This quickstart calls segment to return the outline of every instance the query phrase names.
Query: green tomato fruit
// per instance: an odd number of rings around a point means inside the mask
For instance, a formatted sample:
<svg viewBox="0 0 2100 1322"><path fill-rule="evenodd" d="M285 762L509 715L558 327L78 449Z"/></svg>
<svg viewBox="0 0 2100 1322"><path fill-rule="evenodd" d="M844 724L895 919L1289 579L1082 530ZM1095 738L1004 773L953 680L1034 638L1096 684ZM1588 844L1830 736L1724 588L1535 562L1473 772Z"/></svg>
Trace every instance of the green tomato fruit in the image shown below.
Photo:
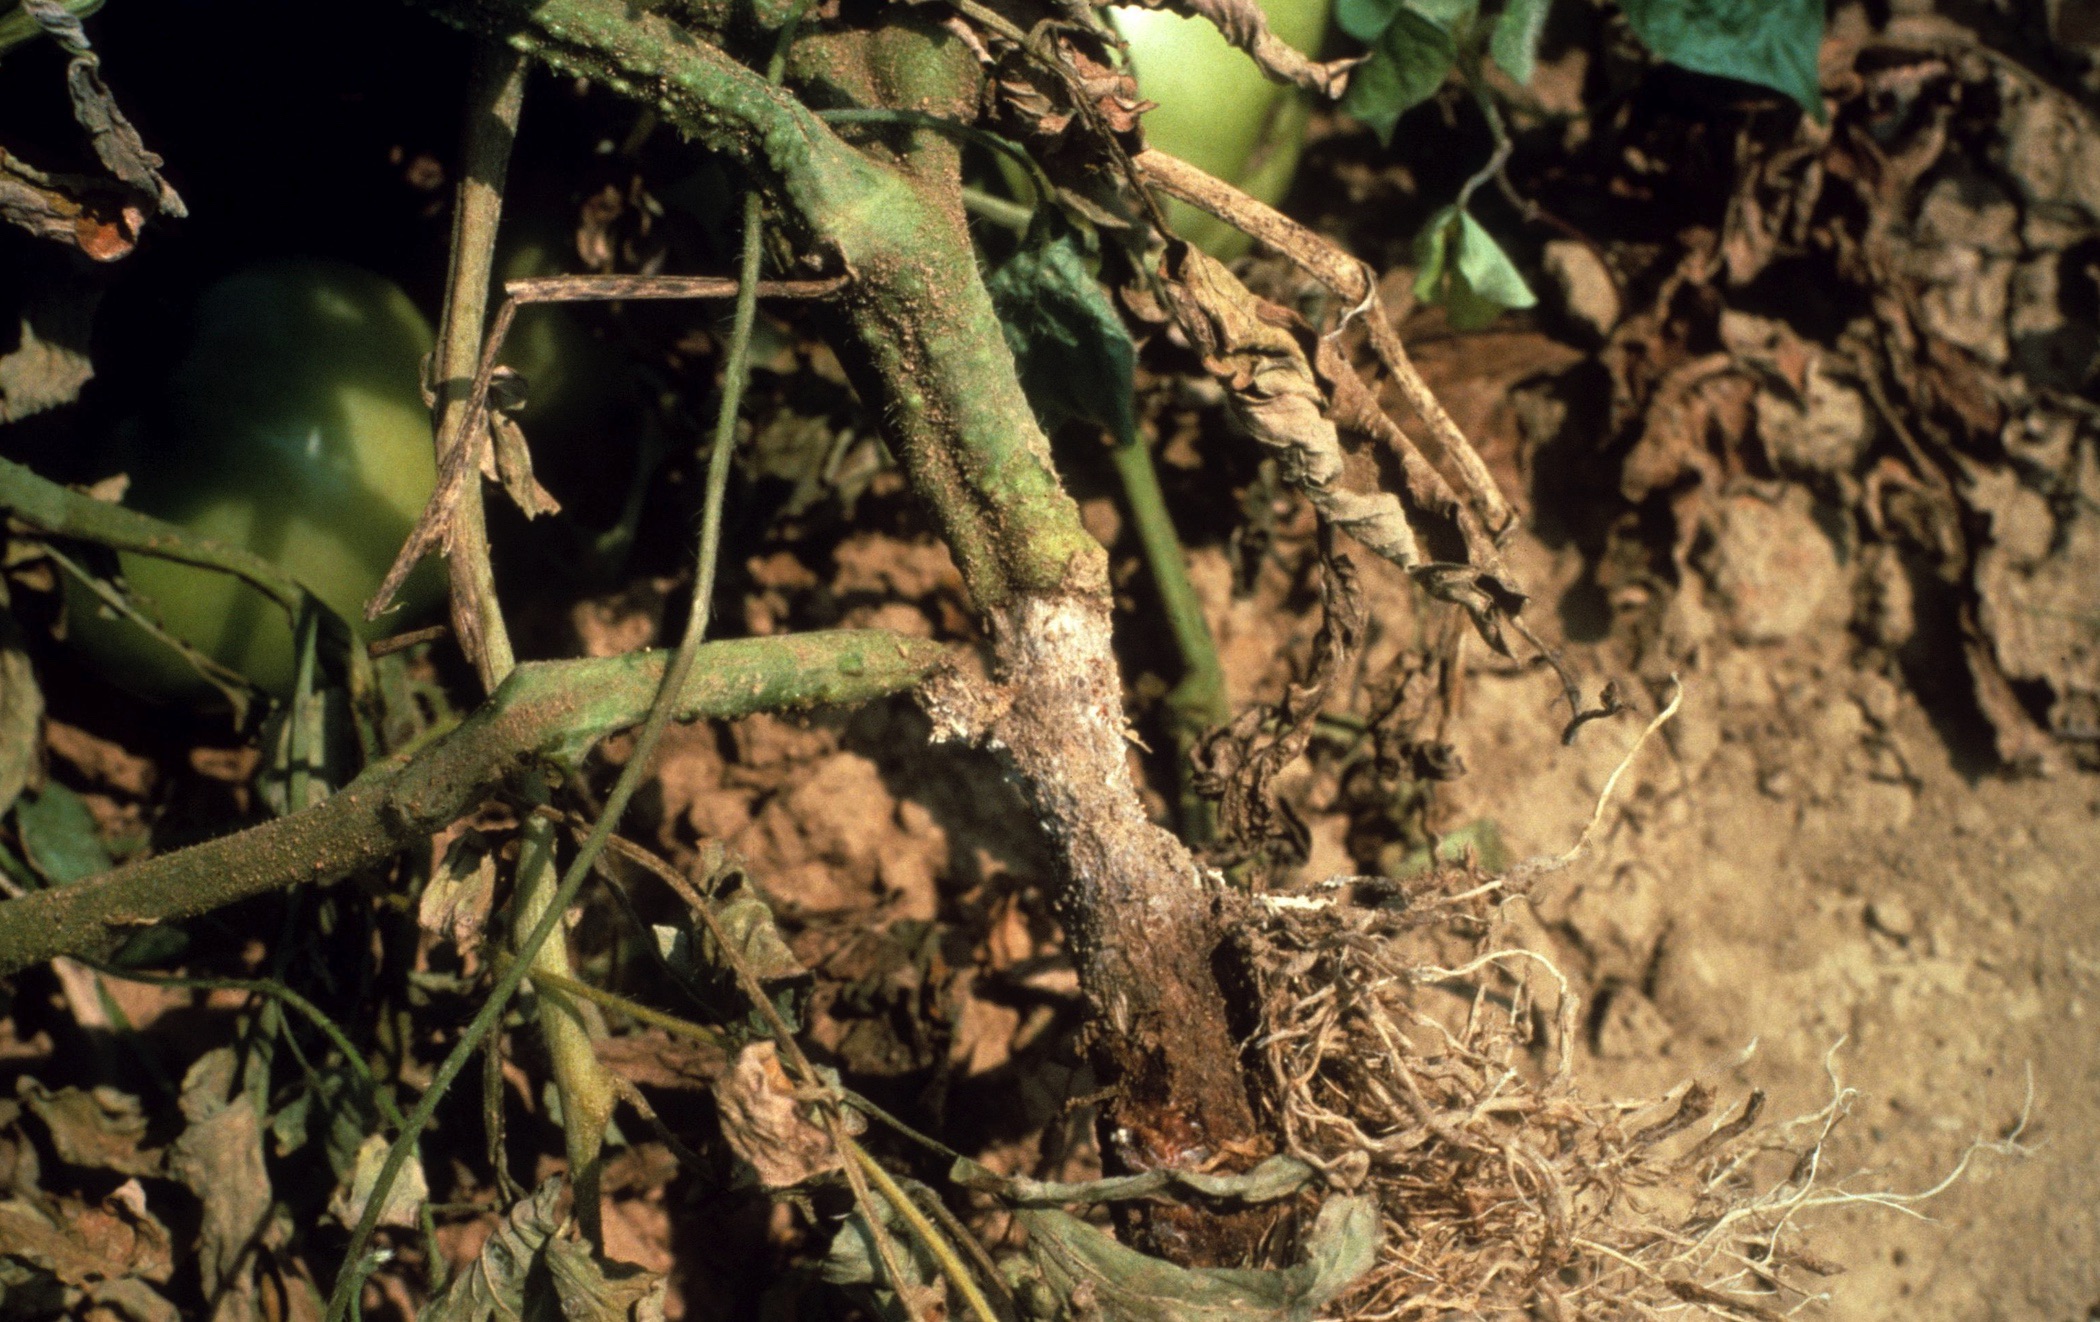
<svg viewBox="0 0 2100 1322"><path fill-rule="evenodd" d="M375 274L336 262L286 259L250 268L207 289L195 309L186 350L155 409L115 437L102 456L104 470L130 475L126 505L265 557L300 581L347 620L358 621L436 482L430 418L419 391L420 364L434 343L430 327L399 286ZM273 694L288 695L295 679L291 624L277 605L231 576L126 552L119 557L126 583L149 602L164 629ZM211 692L182 657L78 588L69 591L71 637L112 680L146 697L195 702ZM398 623L426 612L442 593L443 576L431 562L412 576L390 621Z"/></svg>
<svg viewBox="0 0 2100 1322"><path fill-rule="evenodd" d="M1141 120L1147 144L1184 160L1272 205L1287 193L1299 159L1311 107L1305 94L1269 80L1248 55L1232 47L1209 22L1155 10L1119 7L1112 17L1129 45L1132 68L1143 96L1159 104ZM1274 34L1302 52L1315 55L1326 34L1331 0L1261 0ZM1177 202L1167 203L1168 220L1178 234L1224 260L1244 253L1252 241L1219 220Z"/></svg>

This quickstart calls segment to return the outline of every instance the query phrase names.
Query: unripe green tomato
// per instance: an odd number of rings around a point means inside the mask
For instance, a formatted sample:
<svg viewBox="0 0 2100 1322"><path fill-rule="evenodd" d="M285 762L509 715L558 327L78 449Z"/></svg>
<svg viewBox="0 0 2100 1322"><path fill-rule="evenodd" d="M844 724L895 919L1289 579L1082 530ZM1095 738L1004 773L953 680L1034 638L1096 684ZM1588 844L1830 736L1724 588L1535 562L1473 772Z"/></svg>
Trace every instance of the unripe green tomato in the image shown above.
<svg viewBox="0 0 2100 1322"><path fill-rule="evenodd" d="M1272 205L1287 194L1297 165L1311 109L1306 94L1269 80L1249 56L1231 46L1211 23L1155 10L1122 7L1111 12L1129 46L1132 65L1142 96L1159 104L1141 119L1146 144L1184 160ZM1316 56L1326 33L1331 0L1261 0L1274 34L1303 53ZM1176 201L1167 203L1168 220L1178 234L1225 260L1245 252L1252 241L1222 222Z"/></svg>
<svg viewBox="0 0 2100 1322"><path fill-rule="evenodd" d="M196 305L185 352L155 408L122 430L101 454L102 470L130 475L126 505L266 558L303 583L345 619L358 621L435 485L431 422L420 393L420 364L434 343L429 325L398 285L370 272L332 261L286 260L257 265L211 286ZM270 692L285 696L295 683L292 625L279 606L232 576L126 552L119 557L127 585L149 601L164 629ZM69 592L70 637L117 683L150 698L195 702L210 693L193 669L168 647L77 588ZM426 613L442 592L443 576L428 562L408 582L394 624Z"/></svg>

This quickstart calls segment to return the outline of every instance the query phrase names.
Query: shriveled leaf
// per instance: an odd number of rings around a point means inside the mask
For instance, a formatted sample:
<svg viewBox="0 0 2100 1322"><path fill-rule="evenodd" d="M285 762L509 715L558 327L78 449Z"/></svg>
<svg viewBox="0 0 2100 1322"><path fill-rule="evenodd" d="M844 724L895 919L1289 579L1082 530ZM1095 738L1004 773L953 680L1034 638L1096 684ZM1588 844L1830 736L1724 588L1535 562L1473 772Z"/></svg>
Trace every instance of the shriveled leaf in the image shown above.
<svg viewBox="0 0 2100 1322"><path fill-rule="evenodd" d="M727 939L762 984L807 977L808 971L793 954L778 927L770 906L752 890L744 887L718 907L716 916ZM711 938L703 944L708 960L721 962L723 957Z"/></svg>
<svg viewBox="0 0 2100 1322"><path fill-rule="evenodd" d="M1414 290L1418 299L1445 307L1447 319L1458 329L1476 329L1489 323L1504 310L1534 306L1537 299L1496 241L1467 213L1450 206L1438 212L1418 235L1414 249L1418 268Z"/></svg>
<svg viewBox="0 0 2100 1322"><path fill-rule="evenodd" d="M1182 244L1171 253L1165 289L1209 372L1226 390L1228 407L1235 421L1275 456L1284 480L1303 491L1320 514L1376 553L1407 569L1422 563L1419 549L1397 497L1388 492L1355 490L1343 483L1344 463L1336 427L1326 413L1327 403L1294 317L1257 299L1229 270L1199 250Z"/></svg>
<svg viewBox="0 0 2100 1322"><path fill-rule="evenodd" d="M363 1144L377 1126L378 1112L369 1096L347 1071L339 1068L319 1075L311 1085L272 1115L268 1124L277 1156L284 1157L318 1139L338 1181L348 1180L356 1167Z"/></svg>
<svg viewBox="0 0 2100 1322"><path fill-rule="evenodd" d="M760 1184L768 1188L787 1188L842 1167L843 1158L826 1130L807 1117L779 1060L771 1040L748 1043L717 1087L716 1096L721 1132L732 1149L756 1170Z"/></svg>
<svg viewBox="0 0 2100 1322"><path fill-rule="evenodd" d="M43 697L13 615L0 604L0 816L5 816L37 771L38 736L44 711Z"/></svg>
<svg viewBox="0 0 2100 1322"><path fill-rule="evenodd" d="M45 35L36 20L18 7L11 7L9 11L0 15L0 55L18 46L37 39ZM74 15L84 17L99 10L105 0L62 0L65 9Z"/></svg>
<svg viewBox="0 0 2100 1322"><path fill-rule="evenodd" d="M897 1284L887 1279L869 1220L859 1209L844 1217L817 1269L821 1278L834 1284L877 1285L894 1290ZM885 1196L871 1189L868 1202L889 1231L892 1247L897 1250L898 1264L907 1291L916 1291L928 1285L938 1271L938 1265L920 1240L910 1230Z"/></svg>
<svg viewBox="0 0 2100 1322"><path fill-rule="evenodd" d="M1323 1205L1307 1243L1307 1259L1293 1268L1274 1270L1188 1269L1148 1256L1115 1241L1107 1233L1059 1210L1024 1210L1014 1214L1029 1232L1028 1255L1047 1287L1069 1305L1088 1299L1099 1315L1134 1322L1306 1322L1371 1267L1381 1238L1377 1203L1364 1197L1337 1197Z"/></svg>
<svg viewBox="0 0 2100 1322"><path fill-rule="evenodd" d="M663 1318L664 1278L658 1274L601 1259L570 1223L568 1189L555 1177L513 1206L506 1220L489 1236L475 1262L452 1279L448 1287L419 1314L425 1322L657 1322Z"/></svg>
<svg viewBox="0 0 2100 1322"><path fill-rule="evenodd" d="M73 57L67 71L67 84L77 122L88 131L98 158L112 174L150 199L161 213L176 217L186 216L186 208L176 191L160 172L164 160L145 146L137 131L119 109L100 75L100 62L89 43L77 9L59 0L19 0L21 9Z"/></svg>
<svg viewBox="0 0 2100 1322"><path fill-rule="evenodd" d="M22 1102L45 1124L55 1153L66 1164L136 1176L157 1176L163 1174L166 1156L160 1149L144 1148L148 1123L138 1099L108 1086L87 1090L71 1087L50 1093L34 1080L25 1078L17 1085Z"/></svg>
<svg viewBox="0 0 2100 1322"><path fill-rule="evenodd" d="M16 821L23 849L31 866L51 885L63 885L110 869L114 863L97 830L95 819L78 793L52 780L39 791L21 796L15 806Z"/></svg>
<svg viewBox="0 0 2100 1322"><path fill-rule="evenodd" d="M486 1322L490 1319L531 1319L535 1322L558 1322L559 1308L543 1289L528 1297L527 1278L538 1263L545 1245L566 1219L567 1198L564 1184L557 1178L546 1181L529 1197L514 1205L505 1221L490 1234L475 1262L455 1276L444 1291L419 1314L423 1322Z"/></svg>
<svg viewBox="0 0 2100 1322"><path fill-rule="evenodd" d="M1795 100L1820 122L1825 115L1819 84L1818 59L1825 24L1825 0L1621 0L1621 5L1638 38L1661 59L1693 71L1737 79L1772 88Z"/></svg>
<svg viewBox="0 0 2100 1322"><path fill-rule="evenodd" d="M207 1296L234 1285L271 1213L272 1190L264 1159L260 1119L246 1091L228 1101L236 1071L234 1050L227 1046L205 1054L186 1073L179 1105L189 1125L168 1152L168 1171L195 1192L203 1207L195 1254Z"/></svg>
<svg viewBox="0 0 2100 1322"><path fill-rule="evenodd" d="M0 1255L20 1259L49 1273L65 1285L80 1287L99 1280L134 1277L165 1284L173 1274L173 1254L170 1233L146 1208L144 1194L135 1180L116 1189L100 1206L88 1206L68 1197L58 1197L49 1212L25 1199L13 1198L0 1203Z"/></svg>
<svg viewBox="0 0 2100 1322"><path fill-rule="evenodd" d="M1342 109L1373 128L1381 143L1388 143L1401 115L1435 95L1456 62L1458 43L1453 27L1421 12L1421 6L1412 4L1400 7L1378 37L1369 60L1353 72Z"/></svg>
<svg viewBox="0 0 2100 1322"><path fill-rule="evenodd" d="M1076 234L1067 230L1053 235L1035 235L988 279L987 286L1018 364L1023 389L1047 432L1072 419L1101 426L1122 442L1137 435L1133 385L1135 346L1108 296L1090 272Z"/></svg>
<svg viewBox="0 0 2100 1322"><path fill-rule="evenodd" d="M609 1263L595 1254L589 1244L571 1229L548 1238L543 1253L564 1322L663 1322L666 1277L634 1265Z"/></svg>
<svg viewBox="0 0 2100 1322"><path fill-rule="evenodd" d="M463 954L477 949L493 902L496 874L495 860L485 836L470 829L451 842L422 893L417 917L421 929L435 937L450 941Z"/></svg>
<svg viewBox="0 0 2100 1322"><path fill-rule="evenodd" d="M181 1313L174 1305L150 1285L135 1276L100 1282L88 1291L88 1298L95 1307L87 1316L115 1316L134 1322L181 1322Z"/></svg>
<svg viewBox="0 0 2100 1322"><path fill-rule="evenodd" d="M1490 53L1495 63L1519 84L1527 84L1535 70L1538 45L1543 31L1551 0L1511 0L1497 20L1490 42Z"/></svg>
<svg viewBox="0 0 2100 1322"><path fill-rule="evenodd" d="M356 1228L366 1210L391 1145L383 1134L369 1134L358 1147L350 1173L329 1200L329 1213L346 1228ZM391 1186L377 1224L410 1228L417 1227L419 1210L428 1197L428 1187L419 1154L412 1154Z"/></svg>

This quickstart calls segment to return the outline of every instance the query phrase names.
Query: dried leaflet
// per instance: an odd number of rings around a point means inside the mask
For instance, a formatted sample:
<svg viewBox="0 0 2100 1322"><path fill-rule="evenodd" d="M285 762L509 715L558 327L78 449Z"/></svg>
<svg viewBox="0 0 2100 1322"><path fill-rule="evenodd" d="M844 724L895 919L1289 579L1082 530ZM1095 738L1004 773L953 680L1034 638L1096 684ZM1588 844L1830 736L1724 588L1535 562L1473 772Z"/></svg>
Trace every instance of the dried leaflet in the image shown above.
<svg viewBox="0 0 2100 1322"><path fill-rule="evenodd" d="M136 129L120 111L100 74L100 60L89 44L80 19L59 0L20 0L21 6L72 58L66 76L76 119L89 132L98 158L112 174L150 199L160 213L178 218L187 215L185 204L160 171L163 159L146 148Z"/></svg>
<svg viewBox="0 0 2100 1322"><path fill-rule="evenodd" d="M827 1131L806 1116L771 1040L747 1044L716 1088L721 1131L728 1144L757 1171L760 1183L766 1188L787 1188L842 1167L844 1160Z"/></svg>
<svg viewBox="0 0 2100 1322"><path fill-rule="evenodd" d="M1424 561L1398 498L1384 491L1361 492L1342 485L1344 464L1336 427L1327 415L1326 398L1314 374L1297 319L1251 294L1223 265L1191 245L1171 245L1165 271L1167 296L1209 373L1227 389L1227 404L1235 420L1276 456L1284 478L1305 493L1320 514L1374 552L1408 570Z"/></svg>

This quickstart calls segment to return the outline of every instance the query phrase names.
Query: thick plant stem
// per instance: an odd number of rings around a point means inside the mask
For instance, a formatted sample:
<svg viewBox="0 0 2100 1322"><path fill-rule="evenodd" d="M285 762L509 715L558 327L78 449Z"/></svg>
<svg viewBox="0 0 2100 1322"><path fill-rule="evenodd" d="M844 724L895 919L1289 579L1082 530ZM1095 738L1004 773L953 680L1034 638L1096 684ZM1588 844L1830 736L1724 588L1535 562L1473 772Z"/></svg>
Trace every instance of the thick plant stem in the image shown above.
<svg viewBox="0 0 2100 1322"><path fill-rule="evenodd" d="M473 379L481 357L496 244L508 167L520 117L529 62L524 56L492 41L476 45L463 140L463 169L455 208L451 261L436 375L440 394L437 458L441 467L450 452L465 443ZM588 1026L566 997L541 995L535 1019L553 1065L578 1219L593 1244L601 1239L599 1195L600 1154L615 1099L615 1082L591 1048ZM514 654L495 588L480 482L470 478L454 511L447 554L454 630L489 692L514 669ZM533 931L549 908L560 880L552 828L535 817L526 821L516 874L514 935ZM533 970L565 978L573 974L565 932L559 927L534 955ZM520 790L534 804L547 797L544 776L529 771Z"/></svg>
<svg viewBox="0 0 2100 1322"><path fill-rule="evenodd" d="M667 657L661 652L600 659L522 664L482 709L413 759L382 762L317 806L256 827L56 888L0 902L0 977L64 954L104 959L142 927L195 915L303 881L332 881L383 861L469 810L496 789L544 763L572 764L597 740L642 721L665 674ZM705 647L672 712L678 719L733 718L759 712L854 704L913 688L946 663L951 653L937 645L881 631L842 631L716 643Z"/></svg>
<svg viewBox="0 0 2100 1322"><path fill-rule="evenodd" d="M1213 961L1221 943L1213 891L1184 845L1146 819L1126 762L1121 683L1112 652L1106 561L1059 482L971 251L952 145L938 138L901 167L853 150L801 103L664 17L616 0L433 0L434 8L653 105L690 136L745 163L774 199L784 226L807 251L835 253L854 280L839 302L840 333L834 346L947 540L993 640L1000 699L974 704L982 718L948 721L950 731L985 737L1002 750L1062 858L1064 911L1094 1023L1097 1063L1116 1088L1103 1121L1114 1162L1129 1169L1251 1162L1263 1154ZM896 49L912 62L867 79L869 85L919 89L900 110L948 110L974 105L975 65L952 37L876 42L877 31L859 49L870 64ZM1254 1247L1240 1230L1205 1239L1216 1219L1190 1216L1153 1243L1189 1261L1240 1257Z"/></svg>
<svg viewBox="0 0 2100 1322"><path fill-rule="evenodd" d="M1184 671L1166 698L1180 791L1180 815L1184 832L1196 843L1208 843L1215 829L1213 804L1194 790L1191 752L1205 734L1231 720L1223 673L1202 606L1188 575L1184 549L1168 512L1152 455L1142 436L1134 435L1111 446L1112 461L1120 477L1147 563Z"/></svg>

